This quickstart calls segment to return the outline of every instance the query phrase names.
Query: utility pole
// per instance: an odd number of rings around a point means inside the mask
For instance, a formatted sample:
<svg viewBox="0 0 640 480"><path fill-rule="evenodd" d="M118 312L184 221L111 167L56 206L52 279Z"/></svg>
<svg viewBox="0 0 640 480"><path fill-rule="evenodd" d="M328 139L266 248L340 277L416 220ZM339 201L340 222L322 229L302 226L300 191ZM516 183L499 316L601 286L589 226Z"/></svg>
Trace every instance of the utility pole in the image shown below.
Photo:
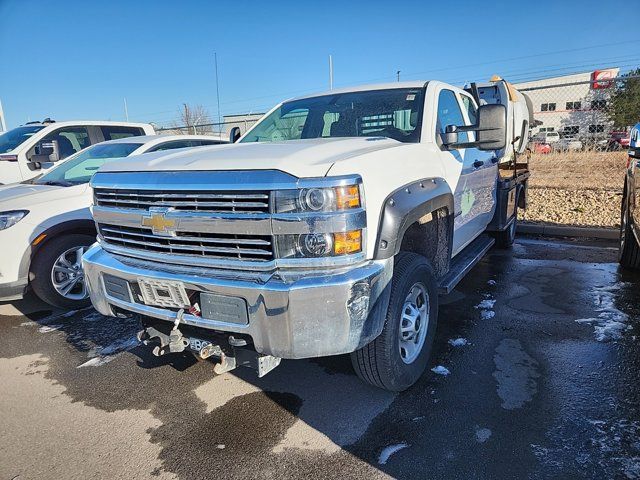
<svg viewBox="0 0 640 480"><path fill-rule="evenodd" d="M124 97L124 107L125 117L127 122L129 121L129 117L128 113L127 102L126 97Z"/></svg>
<svg viewBox="0 0 640 480"><path fill-rule="evenodd" d="M0 103L0 131L2 132L6 132L7 129L2 105L1 100Z"/></svg>
<svg viewBox="0 0 640 480"><path fill-rule="evenodd" d="M329 84L330 90L333 90L333 66L332 55L329 55Z"/></svg>
<svg viewBox="0 0 640 480"><path fill-rule="evenodd" d="M218 132L221 133L222 129L220 113L220 101L219 88L218 71L217 52L214 52L215 70L216 89L217 105L217 114Z"/></svg>
<svg viewBox="0 0 640 480"><path fill-rule="evenodd" d="M400 82L400 75L401 71L399 69L396 73L397 77L397 82Z"/></svg>

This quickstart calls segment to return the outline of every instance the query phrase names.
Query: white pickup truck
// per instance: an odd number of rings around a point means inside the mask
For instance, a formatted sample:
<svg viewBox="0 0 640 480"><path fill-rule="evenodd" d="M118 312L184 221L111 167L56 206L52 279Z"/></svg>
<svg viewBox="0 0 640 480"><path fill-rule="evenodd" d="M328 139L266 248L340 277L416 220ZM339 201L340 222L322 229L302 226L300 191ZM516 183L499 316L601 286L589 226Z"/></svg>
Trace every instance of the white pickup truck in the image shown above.
<svg viewBox="0 0 640 480"><path fill-rule="evenodd" d="M40 122L31 122L0 134L0 185L16 183L28 180L42 174L62 160L91 145L105 141L129 137L155 134L154 128L149 124L125 122L103 121L69 121L57 122L48 118Z"/></svg>
<svg viewBox="0 0 640 480"><path fill-rule="evenodd" d="M381 388L398 391L408 388L421 376L427 364L437 324L439 294L447 294L495 242L508 247L514 240L517 206L524 207L528 170L522 160L531 121L525 97L504 81L472 86L465 90L438 81L399 83L340 90L286 101L270 111L235 144L208 149L161 154L107 164L93 177L94 203L92 209L99 240L82 258L92 303L100 313L117 317L137 313L143 323L139 339L153 346L155 354L190 351L201 358L214 358L218 374L241 365L255 367L261 377L282 360L350 353L355 371L363 380Z"/></svg>

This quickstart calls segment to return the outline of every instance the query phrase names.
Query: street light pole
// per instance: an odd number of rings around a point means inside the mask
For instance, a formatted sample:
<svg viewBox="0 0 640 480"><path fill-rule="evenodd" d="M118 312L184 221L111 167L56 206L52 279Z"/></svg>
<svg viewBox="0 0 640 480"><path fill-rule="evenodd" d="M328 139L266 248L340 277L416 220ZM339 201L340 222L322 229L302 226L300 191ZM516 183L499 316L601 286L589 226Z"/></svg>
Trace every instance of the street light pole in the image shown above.
<svg viewBox="0 0 640 480"><path fill-rule="evenodd" d="M220 134L222 127L221 123L220 110L220 101L219 90L218 71L217 52L214 52L215 72L216 87L217 107L217 116L218 130Z"/></svg>

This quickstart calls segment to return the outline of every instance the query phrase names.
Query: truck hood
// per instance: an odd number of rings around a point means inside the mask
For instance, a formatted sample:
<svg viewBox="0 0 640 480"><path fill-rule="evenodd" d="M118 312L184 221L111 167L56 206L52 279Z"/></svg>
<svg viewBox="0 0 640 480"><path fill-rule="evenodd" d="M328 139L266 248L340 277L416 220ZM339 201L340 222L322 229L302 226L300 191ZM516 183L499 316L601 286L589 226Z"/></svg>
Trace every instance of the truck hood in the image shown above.
<svg viewBox="0 0 640 480"><path fill-rule="evenodd" d="M14 184L6 186L0 186L0 211L7 211L21 209L28 209L38 204L53 202L62 199L71 199L76 196L82 194L88 186L87 184L78 185L66 187L47 185L29 184Z"/></svg>
<svg viewBox="0 0 640 480"><path fill-rule="evenodd" d="M260 170L273 169L283 171L297 177L316 177L325 176L334 163L347 160L354 157L380 150L400 147L406 144L391 139L379 137L362 137L358 138L341 138L298 140L278 142L243 143L151 153L133 156L106 164L100 168L100 172L180 171L245 170Z"/></svg>

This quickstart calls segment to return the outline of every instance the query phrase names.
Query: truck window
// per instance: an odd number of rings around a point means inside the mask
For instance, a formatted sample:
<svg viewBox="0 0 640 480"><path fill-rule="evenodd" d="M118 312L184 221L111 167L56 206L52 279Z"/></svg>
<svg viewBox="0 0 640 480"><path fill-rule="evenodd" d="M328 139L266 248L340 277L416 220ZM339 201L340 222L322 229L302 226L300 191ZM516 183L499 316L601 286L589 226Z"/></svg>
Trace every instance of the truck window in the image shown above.
<svg viewBox="0 0 640 480"><path fill-rule="evenodd" d="M240 142L268 142L317 138L359 137L364 136L391 138L403 142L419 142L423 102L423 88L399 88L393 89L339 93L307 98L286 102L261 121L243 138Z"/></svg>
<svg viewBox="0 0 640 480"><path fill-rule="evenodd" d="M19 127L18 127L3 133L0 136L0 153L6 153L16 148L27 140L33 135L44 128L44 125L28 125Z"/></svg>
<svg viewBox="0 0 640 480"><path fill-rule="evenodd" d="M43 140L43 142L49 142L55 140L58 145L59 158L63 159L91 145L88 132L85 127L66 127L64 128L58 129L47 135Z"/></svg>
<svg viewBox="0 0 640 480"><path fill-rule="evenodd" d="M450 125L459 126L466 125L455 94L452 90L443 89L440 92L438 99L437 130L437 134L444 134L446 127ZM468 136L467 132L460 132L458 136L458 142L468 142Z"/></svg>
<svg viewBox="0 0 640 480"><path fill-rule="evenodd" d="M131 137L144 135L143 129L137 127L115 126L100 126L101 130L105 140L112 140Z"/></svg>

